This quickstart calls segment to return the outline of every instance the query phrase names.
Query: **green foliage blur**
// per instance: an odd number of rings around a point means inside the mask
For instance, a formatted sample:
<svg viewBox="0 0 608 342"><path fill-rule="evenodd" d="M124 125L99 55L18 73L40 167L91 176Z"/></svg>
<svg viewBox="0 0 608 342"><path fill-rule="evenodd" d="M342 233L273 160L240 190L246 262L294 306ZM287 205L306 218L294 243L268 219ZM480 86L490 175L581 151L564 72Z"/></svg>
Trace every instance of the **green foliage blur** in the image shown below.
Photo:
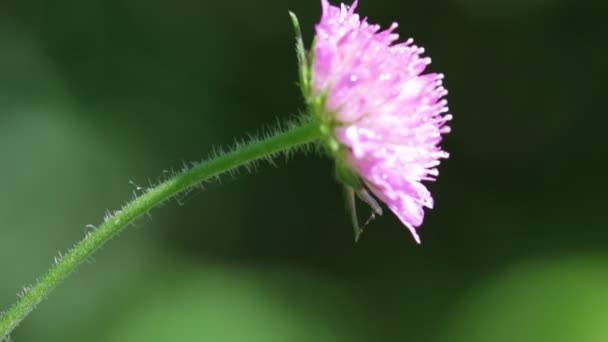
<svg viewBox="0 0 608 342"><path fill-rule="evenodd" d="M397 20L401 37L414 37L433 59L431 70L445 73L449 104L455 118L444 146L453 156L441 165L439 181L430 185L437 201L420 231L424 243L419 247L392 214L374 220L356 245L340 186L334 181L331 161L314 155L299 155L276 168L268 166L181 197L152 212L107 245L63 284L13 333L13 341L493 341L608 341L608 242L605 169L607 117L604 106L606 49L605 2L562 0L466 0L432 1L361 0L359 12L385 27ZM318 1L187 1L97 0L81 1L3 0L0 11L0 311L15 301L17 292L47 270L56 256L84 236L88 225L99 225L106 211L118 209L142 187L152 186L188 162L205 158L213 149L292 117L303 108L296 83L297 68L288 9L298 14L308 45L321 9ZM361 206L363 220L370 211Z"/></svg>

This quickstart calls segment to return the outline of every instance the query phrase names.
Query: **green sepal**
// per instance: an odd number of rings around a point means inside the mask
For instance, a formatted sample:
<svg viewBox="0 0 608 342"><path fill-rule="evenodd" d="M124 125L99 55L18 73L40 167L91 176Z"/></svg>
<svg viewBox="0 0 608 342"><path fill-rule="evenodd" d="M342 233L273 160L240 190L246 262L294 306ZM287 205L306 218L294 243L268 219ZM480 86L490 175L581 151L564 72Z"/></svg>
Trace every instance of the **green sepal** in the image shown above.
<svg viewBox="0 0 608 342"><path fill-rule="evenodd" d="M357 191L362 188L362 183L358 175L342 162L340 160L336 160L335 169L335 173L337 180L344 184L345 186L349 186Z"/></svg>
<svg viewBox="0 0 608 342"><path fill-rule="evenodd" d="M311 78L310 65L307 52L304 46L301 29L298 18L293 12L289 11L289 14L291 19L295 34L296 42L296 51L298 59L299 65L299 83L302 94L305 100L308 101L311 96Z"/></svg>

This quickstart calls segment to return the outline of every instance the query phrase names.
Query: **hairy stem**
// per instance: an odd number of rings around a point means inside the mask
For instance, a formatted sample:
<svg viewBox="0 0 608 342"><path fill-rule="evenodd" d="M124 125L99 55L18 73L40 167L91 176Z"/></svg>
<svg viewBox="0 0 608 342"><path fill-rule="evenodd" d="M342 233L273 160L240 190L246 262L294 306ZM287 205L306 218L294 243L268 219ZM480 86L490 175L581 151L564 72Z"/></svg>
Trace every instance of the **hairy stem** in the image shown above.
<svg viewBox="0 0 608 342"><path fill-rule="evenodd" d="M311 143L319 139L321 133L316 123L306 123L299 126L277 134L261 141L251 143L235 150L200 164L179 174L151 189L141 196L135 199L106 219L104 223L88 235L52 266L50 270L31 288L24 290L19 300L7 311L0 318L0 341L4 339L43 299L75 269L101 246L126 227L138 217L177 194L208 179L239 167L256 160L269 157L296 147Z"/></svg>

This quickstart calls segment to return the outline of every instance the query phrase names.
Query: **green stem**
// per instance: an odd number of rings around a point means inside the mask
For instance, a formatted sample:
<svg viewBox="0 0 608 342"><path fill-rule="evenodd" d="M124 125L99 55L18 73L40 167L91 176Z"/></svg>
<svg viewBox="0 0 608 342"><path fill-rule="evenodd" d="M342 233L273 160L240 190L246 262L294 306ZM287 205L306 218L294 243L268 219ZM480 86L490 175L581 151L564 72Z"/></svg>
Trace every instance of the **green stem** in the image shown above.
<svg viewBox="0 0 608 342"><path fill-rule="evenodd" d="M234 169L261 158L266 158L299 146L311 143L319 139L321 134L317 123L310 122L275 135L260 141L251 143L243 147L200 164L192 169L183 172L151 189L122 208L86 237L57 262L50 269L34 286L23 292L21 298L7 311L0 318L0 341L4 338L59 284L84 261L100 247L141 215L186 189L227 171Z"/></svg>

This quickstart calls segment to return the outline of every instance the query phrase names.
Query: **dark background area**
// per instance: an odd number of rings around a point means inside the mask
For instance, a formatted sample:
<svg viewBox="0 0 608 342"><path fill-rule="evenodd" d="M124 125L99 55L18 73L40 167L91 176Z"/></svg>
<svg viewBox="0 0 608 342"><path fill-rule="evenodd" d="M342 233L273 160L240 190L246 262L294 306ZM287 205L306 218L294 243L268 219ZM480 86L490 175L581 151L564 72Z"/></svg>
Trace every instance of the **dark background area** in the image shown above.
<svg viewBox="0 0 608 342"><path fill-rule="evenodd" d="M604 101L607 27L605 2L554 0L506 0L396 1L362 0L358 12L385 27L397 20L401 37L414 37L433 59L430 71L444 72L450 107L455 117L443 146L453 156L441 165L439 181L430 185L437 203L420 230L423 244L418 247L396 218L388 214L370 223L360 242L355 244L340 185L333 180L332 161L316 155L302 155L223 182L168 203L113 240L47 299L13 334L14 341L168 341L607 341L608 335L608 235L606 220L605 142L607 119ZM207 156L214 146L222 146L290 118L303 108L296 83L297 69L288 9L298 14L309 45L320 11L319 1L183 1L102 0L54 2L4 0L0 4L0 306L7 309L19 291L48 269L54 257L85 235L87 224L100 224L106 211L120 208L138 187L158 183L166 172Z"/></svg>

